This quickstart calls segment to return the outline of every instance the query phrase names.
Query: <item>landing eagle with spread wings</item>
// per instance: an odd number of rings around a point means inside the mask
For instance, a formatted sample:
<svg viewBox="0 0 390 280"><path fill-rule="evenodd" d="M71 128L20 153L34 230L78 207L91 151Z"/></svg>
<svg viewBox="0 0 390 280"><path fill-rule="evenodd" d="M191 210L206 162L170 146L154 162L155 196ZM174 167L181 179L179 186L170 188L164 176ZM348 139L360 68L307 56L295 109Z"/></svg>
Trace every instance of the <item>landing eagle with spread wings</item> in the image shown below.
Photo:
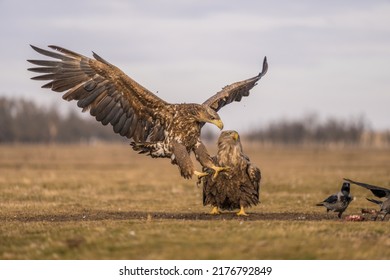
<svg viewBox="0 0 390 280"><path fill-rule="evenodd" d="M215 171L214 176L225 169L214 164L200 138L201 129L205 123L211 123L222 129L223 124L217 112L222 107L234 101L240 101L243 96L248 96L250 91L267 71L268 67L266 56L263 60L263 70L256 76L227 86L202 104L185 103L179 104L172 104L163 100L125 74L125 73L93 52L93 59L57 46L48 46L55 51L46 50L30 45L34 50L43 55L56 59L57 60L29 60L27 61L40 67L29 68L30 71L42 74L31 79L36 80L49 80L42 88L48 88L56 92L66 92L62 97L66 101L77 100L77 104L84 112L89 110L90 114L104 125L111 124L115 133L133 140L131 144L134 150L154 157L171 158L171 162L178 165L181 175L185 178L190 178L194 175L203 176L204 172L196 171L190 157L192 151L202 166Z"/></svg>

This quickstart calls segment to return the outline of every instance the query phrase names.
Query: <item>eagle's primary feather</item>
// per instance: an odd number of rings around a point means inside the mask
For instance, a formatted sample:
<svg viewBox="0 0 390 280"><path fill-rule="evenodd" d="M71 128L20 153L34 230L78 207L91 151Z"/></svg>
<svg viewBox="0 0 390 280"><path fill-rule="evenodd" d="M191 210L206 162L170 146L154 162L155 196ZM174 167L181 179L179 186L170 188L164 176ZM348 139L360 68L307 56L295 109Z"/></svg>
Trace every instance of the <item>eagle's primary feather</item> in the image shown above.
<svg viewBox="0 0 390 280"><path fill-rule="evenodd" d="M104 125L111 124L115 133L133 140L132 145L134 150L155 157L164 157L171 158L172 162L178 165L182 176L189 179L193 174L200 174L195 170L189 154L194 152L198 161L204 166L212 169L217 170L200 139L201 129L205 122L216 124L221 130L223 125L217 112L221 107L233 101L239 101L241 97L249 95L249 91L264 74L268 68L266 58L264 59L263 70L258 76L226 87L221 91L202 104L171 104L163 100L125 74L118 68L94 53L93 59L57 46L49 46L53 51L31 46L36 52L55 60L28 60L29 62L38 66L27 70L41 74L31 79L49 81L41 87L64 93L63 98L68 101L77 100L77 106L88 112Z"/></svg>

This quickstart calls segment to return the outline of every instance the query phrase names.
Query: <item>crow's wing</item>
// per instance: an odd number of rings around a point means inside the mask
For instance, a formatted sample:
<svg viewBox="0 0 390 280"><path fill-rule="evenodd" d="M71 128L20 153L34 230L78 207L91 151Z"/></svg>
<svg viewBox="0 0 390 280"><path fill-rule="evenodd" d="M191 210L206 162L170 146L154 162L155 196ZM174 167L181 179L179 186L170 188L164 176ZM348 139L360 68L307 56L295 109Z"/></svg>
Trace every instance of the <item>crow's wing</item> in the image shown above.
<svg viewBox="0 0 390 280"><path fill-rule="evenodd" d="M385 197L390 198L390 190L382 187L371 185L366 183L358 182L348 179L344 178L345 181L352 183L370 190L374 195L380 198Z"/></svg>

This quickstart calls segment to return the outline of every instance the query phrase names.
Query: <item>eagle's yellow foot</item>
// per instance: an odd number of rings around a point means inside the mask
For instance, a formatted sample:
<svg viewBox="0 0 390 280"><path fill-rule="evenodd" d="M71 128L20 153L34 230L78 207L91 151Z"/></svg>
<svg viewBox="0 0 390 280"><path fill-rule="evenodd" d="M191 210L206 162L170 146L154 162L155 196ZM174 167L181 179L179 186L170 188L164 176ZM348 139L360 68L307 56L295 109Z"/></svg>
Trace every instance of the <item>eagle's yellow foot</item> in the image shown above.
<svg viewBox="0 0 390 280"><path fill-rule="evenodd" d="M243 206L242 205L239 212L237 212L237 216L249 216L245 211Z"/></svg>
<svg viewBox="0 0 390 280"><path fill-rule="evenodd" d="M210 174L206 172L200 172L195 170L194 172L194 176L195 174L198 178L199 179L208 175Z"/></svg>
<svg viewBox="0 0 390 280"><path fill-rule="evenodd" d="M212 215L216 215L220 214L220 210L219 212L218 207L213 207L210 213L208 213Z"/></svg>
<svg viewBox="0 0 390 280"><path fill-rule="evenodd" d="M213 169L215 171L213 177L214 180L218 175L221 172L225 171L229 171L230 169L230 167L226 167L212 166L211 169Z"/></svg>

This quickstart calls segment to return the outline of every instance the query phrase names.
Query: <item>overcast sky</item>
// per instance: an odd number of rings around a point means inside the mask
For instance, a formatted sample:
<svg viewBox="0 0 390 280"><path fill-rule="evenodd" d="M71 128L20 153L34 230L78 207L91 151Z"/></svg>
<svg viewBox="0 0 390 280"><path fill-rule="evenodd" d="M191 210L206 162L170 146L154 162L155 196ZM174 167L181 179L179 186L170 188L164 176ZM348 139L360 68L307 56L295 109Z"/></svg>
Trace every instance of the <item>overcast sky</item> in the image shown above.
<svg viewBox="0 0 390 280"><path fill-rule="evenodd" d="M283 118L298 118L310 113L316 113L322 118L334 117L348 119L364 116L374 129L390 129L390 1L340 0L317 1L199 0L180 1L176 0L109 0L70 0L64 1L42 0L27 1L13 0L0 0L0 63L1 67L0 84L0 96L24 97L49 106L57 106L63 110L76 107L75 103L61 100L61 94L40 88L41 82L29 80L33 73L28 73L26 59L42 58L30 48L29 44L45 47L52 43L89 56L92 50L118 67L147 88L169 102L202 102L228 84L257 75L261 68L263 57L268 56L269 70L247 98L223 108L220 112L226 128L247 131L254 125L258 126Z"/></svg>

